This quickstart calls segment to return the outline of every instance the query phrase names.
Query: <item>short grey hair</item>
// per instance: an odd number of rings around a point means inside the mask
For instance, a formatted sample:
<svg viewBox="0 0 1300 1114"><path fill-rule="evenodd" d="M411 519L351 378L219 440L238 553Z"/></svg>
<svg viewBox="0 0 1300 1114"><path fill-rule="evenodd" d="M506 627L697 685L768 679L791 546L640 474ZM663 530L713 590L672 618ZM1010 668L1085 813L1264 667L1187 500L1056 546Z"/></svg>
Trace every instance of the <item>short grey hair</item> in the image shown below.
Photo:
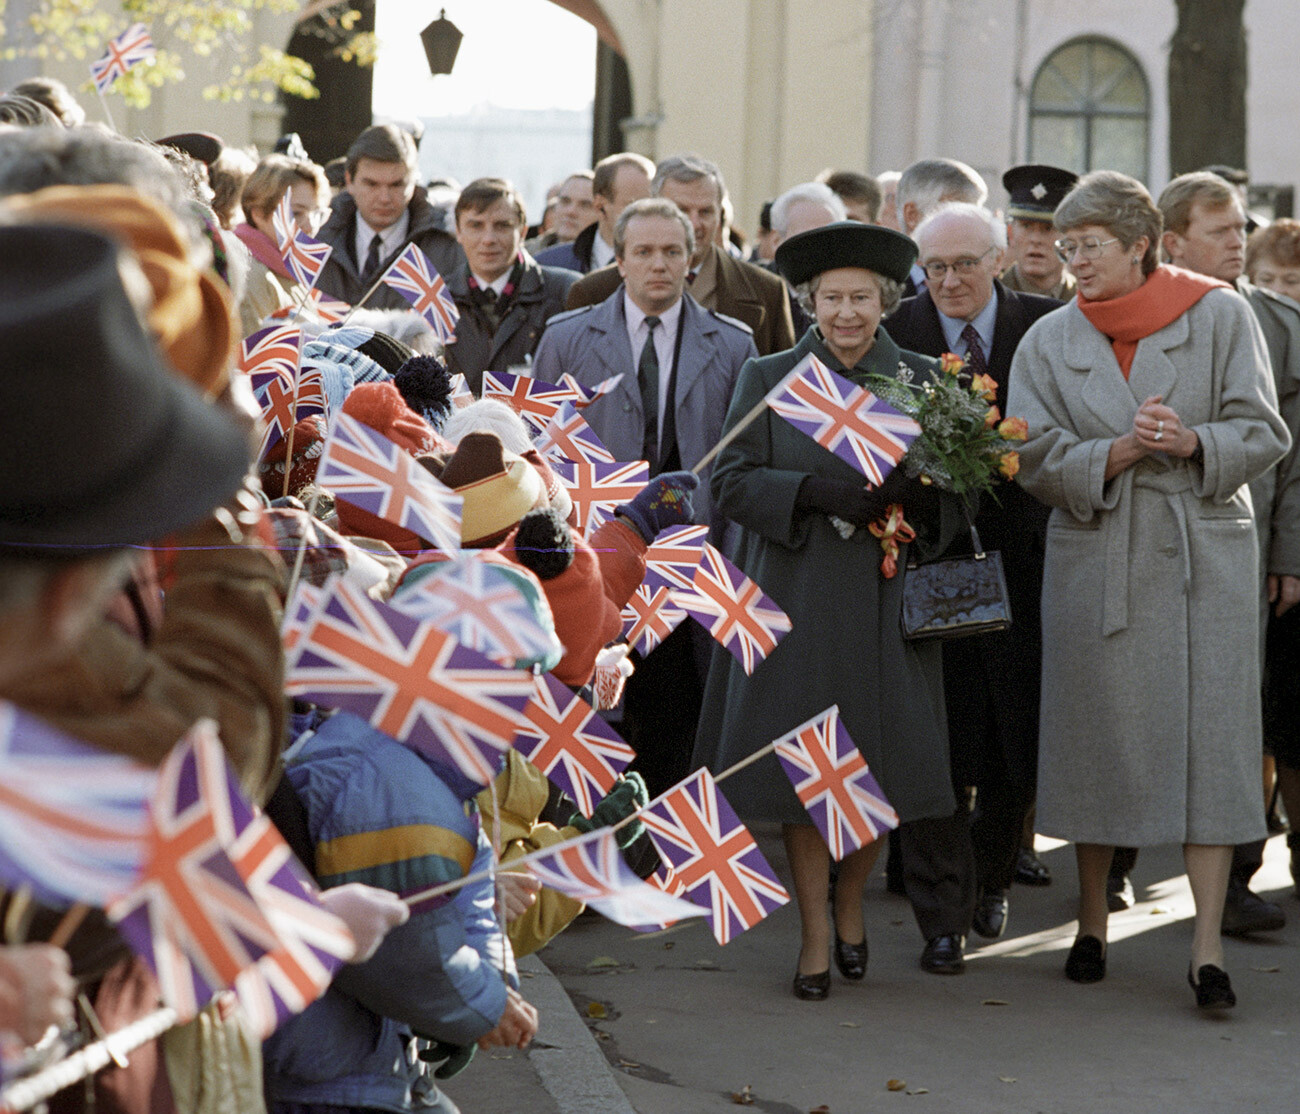
<svg viewBox="0 0 1300 1114"><path fill-rule="evenodd" d="M669 180L685 183L689 183L711 176L717 184L720 207L723 198L727 197L727 190L720 168L714 163L695 154L683 154L662 159L657 166L651 185L651 194L658 197L664 183Z"/></svg>
<svg viewBox="0 0 1300 1114"><path fill-rule="evenodd" d="M924 235L940 218L952 215L974 220L983 224L988 230L992 245L1000 250L1005 250L1007 246L1006 224L984 206L963 202L949 202L941 205L921 221L912 232L912 238L919 246Z"/></svg>
<svg viewBox="0 0 1300 1114"><path fill-rule="evenodd" d="M901 301L905 287L903 283L880 274L868 268L863 268L876 279L880 292L882 311L882 318L892 312ZM800 305L808 315L815 317L814 299L823 274L819 273L807 281L794 286L794 293Z"/></svg>
<svg viewBox="0 0 1300 1114"><path fill-rule="evenodd" d="M627 206L616 221L614 231L614 242L615 258L623 259L628 222L638 217L659 217L677 221L684 230L688 257L694 252L695 244L694 230L690 221L676 204L666 198L652 197L636 201Z"/></svg>
<svg viewBox="0 0 1300 1114"><path fill-rule="evenodd" d="M821 205L830 212L832 221L843 221L847 219L847 212L843 202L837 194L825 183L814 181L797 184L781 194L772 204L770 215L770 222L773 231L784 237L789 227L791 210L798 202L808 202Z"/></svg>
<svg viewBox="0 0 1300 1114"><path fill-rule="evenodd" d="M897 186L896 207L901 221L904 206L910 203L920 211L923 217L928 215L945 199L962 201L981 206L987 200L988 190L983 178L969 165L954 159L938 158L921 160L913 163L902 172Z"/></svg>
<svg viewBox="0 0 1300 1114"><path fill-rule="evenodd" d="M1099 170L1083 176L1058 207L1054 217L1054 226L1061 234L1088 225L1102 226L1117 238L1127 251L1144 236L1148 241L1142 260L1142 274L1150 275L1159 264L1159 252L1163 227L1163 216L1143 184L1130 176L1115 171Z"/></svg>

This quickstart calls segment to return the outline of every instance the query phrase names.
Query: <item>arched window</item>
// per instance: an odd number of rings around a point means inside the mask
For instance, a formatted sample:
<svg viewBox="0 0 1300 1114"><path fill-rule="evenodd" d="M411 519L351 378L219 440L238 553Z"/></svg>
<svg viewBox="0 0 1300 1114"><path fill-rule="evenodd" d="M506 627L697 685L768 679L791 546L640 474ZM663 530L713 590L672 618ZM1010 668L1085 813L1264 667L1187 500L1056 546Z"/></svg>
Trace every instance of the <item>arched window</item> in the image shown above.
<svg viewBox="0 0 1300 1114"><path fill-rule="evenodd" d="M1149 95L1146 79L1135 57L1112 41L1096 38L1082 38L1069 42L1052 53L1039 68L1030 90L1029 160L1084 172L1095 169L1112 169L1145 181L1148 173Z"/></svg>

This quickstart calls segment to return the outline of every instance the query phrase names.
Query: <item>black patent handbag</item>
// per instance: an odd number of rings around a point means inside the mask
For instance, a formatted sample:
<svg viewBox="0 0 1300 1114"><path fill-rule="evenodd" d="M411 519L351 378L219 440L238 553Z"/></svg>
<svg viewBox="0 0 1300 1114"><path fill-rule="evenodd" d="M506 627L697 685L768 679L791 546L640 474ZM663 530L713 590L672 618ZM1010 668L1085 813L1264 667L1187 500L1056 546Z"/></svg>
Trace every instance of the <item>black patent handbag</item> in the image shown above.
<svg viewBox="0 0 1300 1114"><path fill-rule="evenodd" d="M1008 629L1013 621L1000 551L984 551L974 523L968 521L973 545L973 554L920 563L909 562L904 570L903 595L900 623L903 639L910 641L953 639Z"/></svg>

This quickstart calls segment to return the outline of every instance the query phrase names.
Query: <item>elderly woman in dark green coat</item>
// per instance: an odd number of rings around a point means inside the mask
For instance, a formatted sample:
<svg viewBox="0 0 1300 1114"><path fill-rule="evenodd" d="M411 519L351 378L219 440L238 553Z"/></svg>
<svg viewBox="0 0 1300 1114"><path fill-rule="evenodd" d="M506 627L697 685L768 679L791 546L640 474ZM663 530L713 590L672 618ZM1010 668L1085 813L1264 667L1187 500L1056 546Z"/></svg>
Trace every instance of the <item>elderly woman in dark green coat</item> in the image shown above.
<svg viewBox="0 0 1300 1114"><path fill-rule="evenodd" d="M866 527L900 502L921 546L938 551L945 518L952 529L960 519L956 501L895 469L878 489L869 487L862 474L767 409L720 454L711 484L718 511L741 526L736 562L788 613L794 628L750 677L726 651L714 651L694 760L718 773L837 703L841 720L903 821L950 815L955 805L948 772L947 739L939 646L904 643L899 632L903 576L885 577L880 544ZM897 302L917 248L908 237L880 227L843 221L791 237L777 250L777 266L800 290L817 322L792 350L748 362L742 370L726 422L729 430L809 352L842 376L858 382L869 373L924 379L934 374L938 362L898 348L878 323ZM802 946L794 982L796 997L821 1000L829 993L828 849L772 755L729 777L724 791L743 818L781 823L801 916ZM835 963L849 979L862 978L868 961L861 895L879 848L879 840L841 860L833 909ZM846 540L833 518L857 527Z"/></svg>

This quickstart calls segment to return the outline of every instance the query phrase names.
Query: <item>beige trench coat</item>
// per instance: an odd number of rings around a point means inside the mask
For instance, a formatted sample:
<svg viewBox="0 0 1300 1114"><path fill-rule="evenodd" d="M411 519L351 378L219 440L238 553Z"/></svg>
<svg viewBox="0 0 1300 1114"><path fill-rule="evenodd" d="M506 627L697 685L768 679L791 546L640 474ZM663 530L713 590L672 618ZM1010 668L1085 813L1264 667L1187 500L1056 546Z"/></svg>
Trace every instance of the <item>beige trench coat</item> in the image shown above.
<svg viewBox="0 0 1300 1114"><path fill-rule="evenodd" d="M1107 340L1073 303L1034 324L1017 351L1011 373L1008 411L1029 422L1020 478L1027 491L1055 508L1049 521L1043 592L1043 660L1038 811L1038 830L1069 841L1140 846L1172 842L1233 844L1261 837L1258 549L1248 483L1283 456L1291 441L1277 410L1272 375L1258 324L1242 296L1216 288L1173 323L1139 343L1127 383ZM1204 449L1204 467L1164 455L1148 457L1106 483L1104 472L1111 441L1130 430L1137 408L1148 396L1161 396L1197 434Z"/></svg>

